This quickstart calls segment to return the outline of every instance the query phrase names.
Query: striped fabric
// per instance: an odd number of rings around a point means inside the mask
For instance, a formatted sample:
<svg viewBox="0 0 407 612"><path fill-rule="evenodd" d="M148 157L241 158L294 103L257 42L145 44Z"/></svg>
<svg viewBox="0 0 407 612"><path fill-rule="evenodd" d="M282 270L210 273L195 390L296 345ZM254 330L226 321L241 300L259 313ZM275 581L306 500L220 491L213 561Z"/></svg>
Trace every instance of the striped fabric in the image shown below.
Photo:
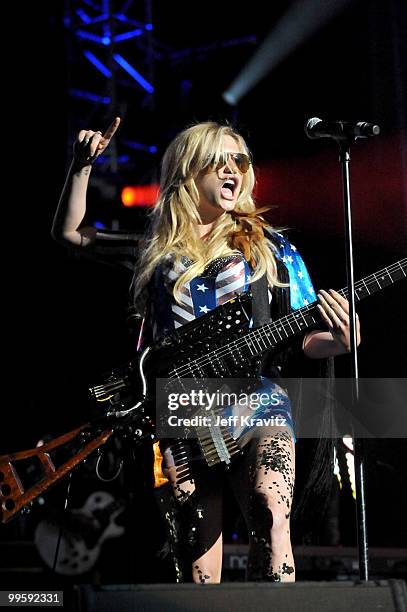
<svg viewBox="0 0 407 612"><path fill-rule="evenodd" d="M250 270L243 256L239 254L217 259L210 264L201 276L196 277L191 281L186 283L181 290L181 304L172 302L171 308L175 328L179 327L205 314L217 306L225 303L235 295L247 290L250 278ZM163 271L164 282L167 288L171 293L175 281L192 263L185 256L175 269L171 264L171 258L167 258Z"/></svg>
<svg viewBox="0 0 407 612"><path fill-rule="evenodd" d="M161 301L168 304L171 321L165 321L166 331L168 331L168 322L172 328L178 328L230 300L236 295L248 290L250 285L250 269L242 254L235 254L219 258L210 263L201 276L196 277L181 288L181 303L176 303L172 295L175 282L192 263L187 257L183 257L176 265L172 256L168 255L161 263L162 281L163 281ZM110 264L121 266L133 273L137 264L141 236L131 232L105 230L97 232L95 243L86 249L88 255ZM290 243L288 239L279 233L268 231L277 247L273 249L274 254L285 264L289 273L290 282L291 308L296 309L316 300L316 295L306 267L295 246ZM152 331L154 339L163 332L161 323L154 314L155 308L153 303L150 310L151 320L145 322ZM271 302L272 295L269 289L269 301Z"/></svg>

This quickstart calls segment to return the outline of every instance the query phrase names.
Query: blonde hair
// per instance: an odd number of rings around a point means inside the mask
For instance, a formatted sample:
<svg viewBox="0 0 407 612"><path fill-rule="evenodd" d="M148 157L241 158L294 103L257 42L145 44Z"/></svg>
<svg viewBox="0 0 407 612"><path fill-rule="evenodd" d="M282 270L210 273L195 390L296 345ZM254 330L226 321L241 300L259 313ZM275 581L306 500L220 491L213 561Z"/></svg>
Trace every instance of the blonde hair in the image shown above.
<svg viewBox="0 0 407 612"><path fill-rule="evenodd" d="M229 234L234 230L235 222L228 212L223 213L214 224L207 240L202 240L198 231L200 220L198 209L199 203L199 194L194 180L204 168L215 167L223 151L223 136L232 136L242 152L251 155L242 136L229 126L211 122L196 124L179 133L167 148L162 160L159 198L151 213L150 234L148 238L132 283L135 301L141 295L157 266L165 257L171 255L174 259L174 266L179 263L184 254L193 262L176 280L173 290L175 300L180 303L180 290L184 284L202 273L212 259L239 252L230 246ZM267 272L269 286L287 286L278 280L276 263L272 250L273 244L264 238L252 246L252 253L256 266L252 281L256 280ZM249 169L243 176L242 186L234 211L242 213L250 213L256 210L252 194L256 179L251 164Z"/></svg>

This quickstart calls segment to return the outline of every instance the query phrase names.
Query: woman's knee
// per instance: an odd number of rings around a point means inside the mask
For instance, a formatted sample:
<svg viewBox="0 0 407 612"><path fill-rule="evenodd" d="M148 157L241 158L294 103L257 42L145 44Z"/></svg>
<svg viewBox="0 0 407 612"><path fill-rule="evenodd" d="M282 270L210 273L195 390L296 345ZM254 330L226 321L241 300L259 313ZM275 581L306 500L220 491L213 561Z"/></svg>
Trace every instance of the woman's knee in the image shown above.
<svg viewBox="0 0 407 612"><path fill-rule="evenodd" d="M286 535L289 530L290 518L290 510L291 504L289 499L278 499L273 495L258 489L251 495L251 518L254 529L255 530L261 527L262 530L270 530L276 536Z"/></svg>

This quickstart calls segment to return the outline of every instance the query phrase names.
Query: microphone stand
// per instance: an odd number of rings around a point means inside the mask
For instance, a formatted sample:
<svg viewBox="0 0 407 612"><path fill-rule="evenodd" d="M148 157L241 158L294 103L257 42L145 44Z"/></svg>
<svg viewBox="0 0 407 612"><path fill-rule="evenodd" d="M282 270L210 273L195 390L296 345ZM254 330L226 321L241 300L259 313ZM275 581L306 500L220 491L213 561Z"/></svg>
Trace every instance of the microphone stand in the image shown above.
<svg viewBox="0 0 407 612"><path fill-rule="evenodd" d="M341 164L342 178L345 233L346 261L347 286L348 292L350 329L351 365L351 403L351 414L354 414L359 398L358 359L357 353L356 330L355 294L354 281L352 230L352 219L350 185L350 145L354 142L355 136L344 136L336 138L339 146L339 160ZM357 535L359 564L359 575L361 580L365 581L369 579L367 526L366 519L365 478L365 459L364 444L362 439L353 437L354 451L356 498Z"/></svg>

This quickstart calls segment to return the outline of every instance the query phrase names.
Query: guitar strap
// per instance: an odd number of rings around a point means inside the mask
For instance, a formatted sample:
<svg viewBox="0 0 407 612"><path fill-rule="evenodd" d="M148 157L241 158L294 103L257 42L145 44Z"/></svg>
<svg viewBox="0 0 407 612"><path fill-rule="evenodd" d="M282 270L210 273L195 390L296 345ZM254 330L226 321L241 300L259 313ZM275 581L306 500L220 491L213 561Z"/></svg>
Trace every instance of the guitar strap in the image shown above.
<svg viewBox="0 0 407 612"><path fill-rule="evenodd" d="M271 321L271 317L268 293L267 275L265 274L254 282L251 284L252 298L252 309L253 327L257 328Z"/></svg>
<svg viewBox="0 0 407 612"><path fill-rule="evenodd" d="M265 274L251 285L252 297L252 307L253 327L256 328L279 318L289 313L291 309L290 304L290 287L274 287L272 291L272 296L271 305L269 302L267 275ZM287 268L280 260L276 258L277 276L281 282L289 284L289 274Z"/></svg>

